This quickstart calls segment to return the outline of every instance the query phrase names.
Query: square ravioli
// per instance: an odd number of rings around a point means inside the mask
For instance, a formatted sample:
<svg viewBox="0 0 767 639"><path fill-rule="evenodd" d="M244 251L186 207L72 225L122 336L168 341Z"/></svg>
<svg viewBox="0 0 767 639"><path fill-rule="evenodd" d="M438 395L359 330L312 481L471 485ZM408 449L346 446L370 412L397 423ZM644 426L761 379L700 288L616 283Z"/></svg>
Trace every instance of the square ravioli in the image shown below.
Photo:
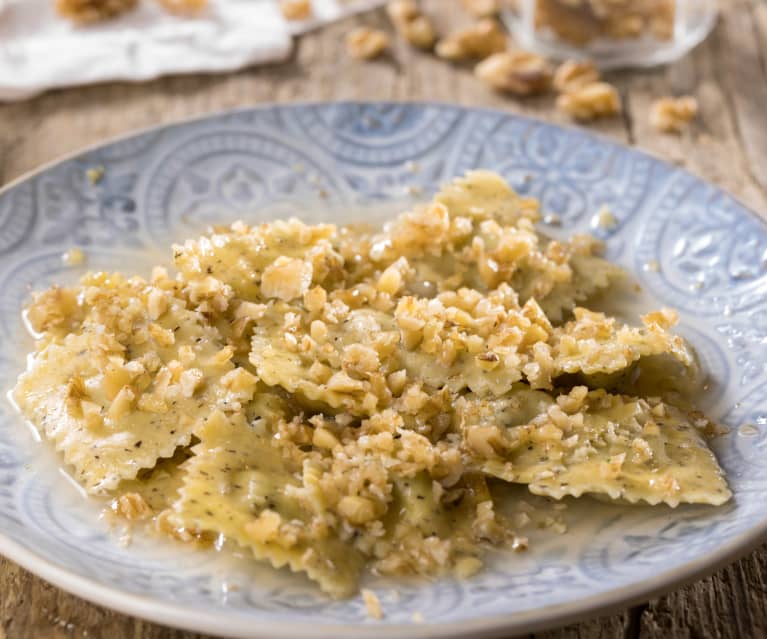
<svg viewBox="0 0 767 639"><path fill-rule="evenodd" d="M215 331L198 311L188 308L186 301L179 297L173 282L161 276L151 283L139 279L101 273L85 277L80 287L39 295L27 313L31 323L42 333L41 346L19 380L12 396L23 413L63 453L65 462L73 468L74 476L89 492L104 493L116 488L121 480L134 478L141 469L151 468L162 458L172 457L178 447L189 445L193 429L218 401L226 401L227 389L220 384L223 377L234 370Z"/></svg>
<svg viewBox="0 0 767 639"><path fill-rule="evenodd" d="M381 227L310 225L291 218L252 226L239 221L173 247L174 274L157 267L150 280L118 274L90 273L76 286L37 293L25 314L39 341L13 393L20 410L50 440L88 493L110 497L112 514L176 540L232 549L273 566L305 574L333 598L353 595L366 574L471 577L491 549L525 550L541 526L566 535L561 500L595 498L633 505L723 504L733 496L708 441L716 429L694 406L705 377L692 348L674 330L678 315L670 308L648 312L635 323L599 309L600 298L622 299L614 284L626 277L621 269L602 258L601 242L582 234L555 240L538 229L540 203L517 195L498 174L474 170L443 187L430 202L416 205Z"/></svg>

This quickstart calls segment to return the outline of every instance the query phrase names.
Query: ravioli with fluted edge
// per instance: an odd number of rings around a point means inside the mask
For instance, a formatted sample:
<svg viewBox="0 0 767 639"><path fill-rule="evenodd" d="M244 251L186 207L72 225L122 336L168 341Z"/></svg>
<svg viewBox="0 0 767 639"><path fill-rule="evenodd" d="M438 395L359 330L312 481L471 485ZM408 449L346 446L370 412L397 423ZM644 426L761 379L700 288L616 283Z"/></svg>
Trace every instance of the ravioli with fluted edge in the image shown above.
<svg viewBox="0 0 767 639"><path fill-rule="evenodd" d="M599 298L626 275L601 257L601 243L583 234L559 241L538 230L539 202L518 196L498 174L475 170L445 186L430 202L414 207L380 228L306 224L294 219L250 226L241 221L173 247L174 274L156 266L150 279L103 273L87 274L78 285L37 292L25 312L38 344L12 394L20 410L57 449L74 477L90 494L108 498L115 515L177 540L247 553L255 560L305 574L333 598L354 595L363 573L469 577L480 569L488 548L525 549L542 526L566 533L560 500L586 497L636 505L723 504L731 498L724 474L707 442L719 429L693 406L702 375L692 348L672 330L678 318L671 308L649 312L633 323L600 311ZM539 516L531 517L524 493L540 496Z"/></svg>

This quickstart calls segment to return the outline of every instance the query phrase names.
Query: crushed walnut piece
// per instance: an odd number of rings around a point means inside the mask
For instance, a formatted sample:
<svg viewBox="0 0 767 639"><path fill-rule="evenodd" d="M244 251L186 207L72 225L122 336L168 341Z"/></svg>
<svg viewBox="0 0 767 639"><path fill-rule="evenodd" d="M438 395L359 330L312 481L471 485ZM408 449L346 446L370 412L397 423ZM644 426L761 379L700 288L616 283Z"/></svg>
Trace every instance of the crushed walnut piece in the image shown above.
<svg viewBox="0 0 767 639"><path fill-rule="evenodd" d="M532 53L522 51L496 53L477 65L475 72L477 77L496 90L522 96L527 96L545 93L550 89L552 76L551 68L548 62L542 57Z"/></svg>
<svg viewBox="0 0 767 639"><path fill-rule="evenodd" d="M86 177L90 183L90 184L95 185L99 183L102 180L105 173L105 168L102 166L95 166L87 169L86 172Z"/></svg>
<svg viewBox="0 0 767 639"><path fill-rule="evenodd" d="M352 57L362 60L369 60L378 57L384 53L389 46L389 37L384 31L362 26L355 29L348 33L346 37L346 44L347 50Z"/></svg>
<svg viewBox="0 0 767 639"><path fill-rule="evenodd" d="M86 256L82 249L74 247L66 251L62 256L62 260L65 265L70 266L78 266L84 264L86 260Z"/></svg>
<svg viewBox="0 0 767 639"><path fill-rule="evenodd" d="M507 37L506 33L497 21L492 19L484 19L470 26L450 34L438 42L435 50L437 55L442 58L455 61L470 59L484 59L493 54L505 51L507 47Z"/></svg>
<svg viewBox="0 0 767 639"><path fill-rule="evenodd" d="M553 85L555 89L561 93L576 89L583 86L596 82L600 80L600 75L599 71L591 61L585 61L567 60L558 67L554 75Z"/></svg>
<svg viewBox="0 0 767 639"><path fill-rule="evenodd" d="M113 18L132 10L137 6L139 0L56 0L55 7L60 15L78 24L89 24Z"/></svg>
<svg viewBox="0 0 767 639"><path fill-rule="evenodd" d="M684 96L679 98L665 97L653 102L650 112L650 121L653 127L657 130L666 133L679 133L695 118L698 112L698 102L693 96Z"/></svg>
<svg viewBox="0 0 767 639"><path fill-rule="evenodd" d="M136 521L149 518L153 515L153 510L139 493L126 493L115 499L112 504L112 510L129 521Z"/></svg>
<svg viewBox="0 0 767 639"><path fill-rule="evenodd" d="M437 39L437 34L429 18L423 14L417 4L412 0L393 0L386 5L387 14L399 34L408 42L418 48L427 50L433 47Z"/></svg>
<svg viewBox="0 0 767 639"><path fill-rule="evenodd" d="M579 86L560 95L557 101L558 109L573 118L580 121L587 121L614 116L621 112L621 101L620 96L616 88L606 82L594 82L583 86Z"/></svg>
<svg viewBox="0 0 767 639"><path fill-rule="evenodd" d="M384 617L383 609L377 595L371 590L362 588L361 593L366 609L368 616L374 619L379 620Z"/></svg>
<svg viewBox="0 0 767 639"><path fill-rule="evenodd" d="M292 21L306 20L312 17L313 12L311 0L280 0L280 11L285 19Z"/></svg>

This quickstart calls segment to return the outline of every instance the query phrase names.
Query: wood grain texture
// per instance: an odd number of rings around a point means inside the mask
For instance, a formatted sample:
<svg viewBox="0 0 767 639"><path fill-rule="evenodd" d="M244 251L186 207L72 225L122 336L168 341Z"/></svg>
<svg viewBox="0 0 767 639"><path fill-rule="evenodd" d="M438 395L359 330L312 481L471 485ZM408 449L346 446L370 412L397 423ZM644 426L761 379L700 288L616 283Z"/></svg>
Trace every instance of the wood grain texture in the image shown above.
<svg viewBox="0 0 767 639"><path fill-rule="evenodd" d="M171 77L140 85L110 84L52 92L24 103L0 105L0 185L62 155L132 130L224 109L271 101L326 100L343 98L437 100L490 107L564 123L565 119L554 110L552 96L517 102L489 92L465 67L448 65L397 40L390 55L368 64L351 60L343 49L343 36L355 23L390 29L382 11L331 26L301 39L287 63L218 76ZM723 17L714 35L687 58L667 68L649 72L611 74L610 79L620 88L625 104L625 115L590 128L619 141L630 143L677 164L733 192L756 210L767 214L767 2L763 0L728 0L723 6ZM610 616L534 635L534 639L662 639L670 637L740 639L767 637L767 552L763 549L710 577L639 607ZM117 639L200 639L199 635L176 631L104 610L56 589L8 561L0 559L0 639L64 639L83 637ZM652 100L663 95L694 93L700 101L701 113L694 125L680 137L657 134L649 125L647 115ZM424 5L444 31L466 19L455 7L457 0L428 0Z"/></svg>

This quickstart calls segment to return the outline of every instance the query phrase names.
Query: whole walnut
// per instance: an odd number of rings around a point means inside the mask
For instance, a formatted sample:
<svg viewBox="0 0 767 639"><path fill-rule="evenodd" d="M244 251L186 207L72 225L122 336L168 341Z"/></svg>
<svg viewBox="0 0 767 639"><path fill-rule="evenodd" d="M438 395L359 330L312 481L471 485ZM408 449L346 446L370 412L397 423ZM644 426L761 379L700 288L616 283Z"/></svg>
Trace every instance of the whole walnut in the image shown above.
<svg viewBox="0 0 767 639"><path fill-rule="evenodd" d="M567 91L559 96L556 107L576 120L585 121L614 116L620 112L622 107L620 96L616 88L606 82L593 82Z"/></svg>
<svg viewBox="0 0 767 639"><path fill-rule="evenodd" d="M56 10L61 16L79 24L88 24L105 20L116 17L135 8L139 0L56 0L55 6Z"/></svg>
<svg viewBox="0 0 767 639"><path fill-rule="evenodd" d="M483 19L473 25L452 33L437 43L436 50L437 55L442 58L455 61L469 59L483 59L493 54L505 51L507 47L507 34L495 19Z"/></svg>
<svg viewBox="0 0 767 639"><path fill-rule="evenodd" d="M547 92L551 88L552 71L548 62L543 58L535 54L523 51L496 53L478 64L475 70L476 76L496 90L522 96L529 96Z"/></svg>

